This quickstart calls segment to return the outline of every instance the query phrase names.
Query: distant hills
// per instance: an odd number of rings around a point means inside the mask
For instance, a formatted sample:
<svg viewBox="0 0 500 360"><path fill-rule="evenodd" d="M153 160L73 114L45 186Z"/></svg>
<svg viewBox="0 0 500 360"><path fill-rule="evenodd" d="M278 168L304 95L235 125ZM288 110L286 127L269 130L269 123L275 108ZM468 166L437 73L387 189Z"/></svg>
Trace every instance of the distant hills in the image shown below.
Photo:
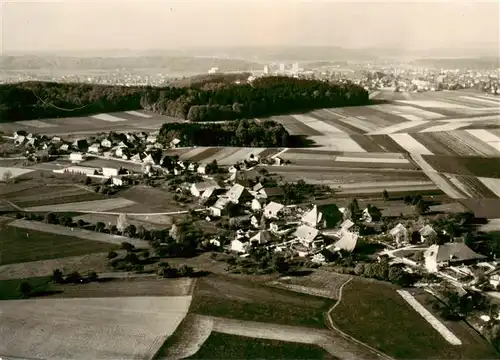
<svg viewBox="0 0 500 360"><path fill-rule="evenodd" d="M69 56L37 55L21 55L19 56L4 56L0 57L0 69L7 70L31 70L46 69L69 70L89 70L94 69L98 70L129 69L150 69L154 68L161 69L166 72L184 72L205 73L212 67L217 67L222 71L248 71L254 69L259 69L263 66L255 62L237 59L225 59L204 57L178 56L138 56L116 57L83 57Z"/></svg>

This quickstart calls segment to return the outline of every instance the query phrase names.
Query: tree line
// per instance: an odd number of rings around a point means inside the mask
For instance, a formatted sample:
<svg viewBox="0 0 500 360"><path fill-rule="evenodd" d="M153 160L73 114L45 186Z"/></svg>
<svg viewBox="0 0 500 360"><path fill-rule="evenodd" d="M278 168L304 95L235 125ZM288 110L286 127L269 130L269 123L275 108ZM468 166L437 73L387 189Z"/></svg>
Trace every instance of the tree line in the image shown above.
<svg viewBox="0 0 500 360"><path fill-rule="evenodd" d="M40 82L26 82L0 85L0 122L5 122L46 118L85 116L97 113L146 109L164 115L195 121L205 121L247 119L312 110L318 108L363 105L369 103L368 92L358 85L330 83L317 80L298 79L286 77L273 76L255 79L252 83L223 81L218 77L200 83L182 87L176 86L159 87L143 86L115 86L95 84Z"/></svg>

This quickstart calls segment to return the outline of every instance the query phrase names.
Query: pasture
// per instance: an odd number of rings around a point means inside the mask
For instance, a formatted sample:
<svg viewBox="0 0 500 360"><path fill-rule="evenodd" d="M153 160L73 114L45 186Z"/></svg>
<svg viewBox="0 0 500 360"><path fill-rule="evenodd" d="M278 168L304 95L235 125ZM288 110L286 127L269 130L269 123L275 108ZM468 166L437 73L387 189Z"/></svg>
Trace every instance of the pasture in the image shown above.
<svg viewBox="0 0 500 360"><path fill-rule="evenodd" d="M0 323L0 353L19 358L41 358L58 360L71 358L86 359L138 359L151 358L158 350L167 336L171 335L188 312L191 296L170 297L81 298L73 299L41 299L6 301L0 302Z"/></svg>
<svg viewBox="0 0 500 360"><path fill-rule="evenodd" d="M23 228L12 226L3 226L0 230L0 265L29 262L50 259L75 256L92 253L96 253L109 251L117 249L119 245L79 238L68 234L59 234L52 232L46 232L38 230L35 228Z"/></svg>
<svg viewBox="0 0 500 360"><path fill-rule="evenodd" d="M47 233L65 236L69 237L78 238L80 242L90 241L102 243L104 245L112 245L119 246L124 242L128 242L139 248L149 248L149 244L147 241L129 238L124 236L114 235L105 233L101 233L78 228L71 228L59 225L49 224L41 222L30 221L22 219L18 219L9 224L9 227L15 227L20 233L30 231L41 231Z"/></svg>
<svg viewBox="0 0 500 360"><path fill-rule="evenodd" d="M106 212L114 209L121 208L135 204L133 201L122 198L109 198L99 200L75 202L53 205L49 205L35 206L25 209L29 211L52 212Z"/></svg>
<svg viewBox="0 0 500 360"><path fill-rule="evenodd" d="M32 291L36 293L42 293L47 291L50 287L51 278L49 275L44 277L38 277L19 279L0 280L0 300L14 300L21 299L22 297L18 289L19 285L23 282L29 283L32 288Z"/></svg>
<svg viewBox="0 0 500 360"><path fill-rule="evenodd" d="M326 327L323 313L333 306L334 301L327 299L264 286L256 283L252 283L239 279L231 278L221 275L210 275L205 277L198 279L190 311L196 314L242 320L263 322L287 325L321 328Z"/></svg>
<svg viewBox="0 0 500 360"><path fill-rule="evenodd" d="M361 341L395 358L404 359L424 358L429 359L480 359L497 357L494 350L484 343L482 350L478 351L477 346L470 347L466 344L459 346L451 345L417 312L407 304L405 300L396 292L397 287L387 284L373 281L353 280L344 287L341 302L330 315L334 324L343 331ZM464 339L460 339L465 343Z"/></svg>
<svg viewBox="0 0 500 360"><path fill-rule="evenodd" d="M0 180L4 181L7 177L7 179L12 179L31 172L34 170L30 169L26 169L15 167L0 167Z"/></svg>
<svg viewBox="0 0 500 360"><path fill-rule="evenodd" d="M221 359L233 359L237 360L242 359L320 359L337 360L331 355L320 347L308 344L302 344L290 342L284 342L276 340L260 339L220 333L216 332L212 332L208 338L203 344L196 354L189 357L186 359L210 359L214 358Z"/></svg>

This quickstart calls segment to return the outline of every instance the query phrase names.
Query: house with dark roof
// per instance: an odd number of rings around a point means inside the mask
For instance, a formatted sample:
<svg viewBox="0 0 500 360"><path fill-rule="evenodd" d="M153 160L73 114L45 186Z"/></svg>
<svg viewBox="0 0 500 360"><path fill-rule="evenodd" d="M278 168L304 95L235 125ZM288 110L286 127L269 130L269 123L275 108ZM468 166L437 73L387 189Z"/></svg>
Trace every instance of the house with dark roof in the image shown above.
<svg viewBox="0 0 500 360"><path fill-rule="evenodd" d="M284 193L283 189L280 187L264 187L259 190L258 191L258 197L266 199L279 199L283 198L285 194Z"/></svg>
<svg viewBox="0 0 500 360"><path fill-rule="evenodd" d="M442 245L431 245L424 253L425 267L430 272L436 272L440 269L451 265L468 264L473 263L486 258L484 255L476 253L465 244L460 242L461 243L446 243Z"/></svg>

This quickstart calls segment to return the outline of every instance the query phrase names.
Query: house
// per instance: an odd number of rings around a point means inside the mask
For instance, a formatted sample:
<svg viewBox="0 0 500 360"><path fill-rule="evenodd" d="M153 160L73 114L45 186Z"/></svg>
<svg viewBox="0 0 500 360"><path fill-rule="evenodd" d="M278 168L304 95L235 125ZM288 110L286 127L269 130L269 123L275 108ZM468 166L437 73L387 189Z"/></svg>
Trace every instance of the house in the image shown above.
<svg viewBox="0 0 500 360"><path fill-rule="evenodd" d="M25 132L27 131L21 130L14 132L13 137L14 135L14 139L16 139L22 136L25 137L26 137L27 133Z"/></svg>
<svg viewBox="0 0 500 360"><path fill-rule="evenodd" d="M231 174L233 174L239 171L239 167L238 167L234 165L233 164L230 168L229 166L228 172Z"/></svg>
<svg viewBox="0 0 500 360"><path fill-rule="evenodd" d="M109 177L116 176L120 175L119 174L119 169L117 168L104 167L102 168L103 176Z"/></svg>
<svg viewBox="0 0 500 360"><path fill-rule="evenodd" d="M408 232L406 228L400 223L398 223L394 228L389 231L389 233L398 244L407 243L408 241Z"/></svg>
<svg viewBox="0 0 500 360"><path fill-rule="evenodd" d="M250 238L250 243L260 245L265 244L271 241L272 239L271 235L268 231L264 230L259 230L254 236Z"/></svg>
<svg viewBox="0 0 500 360"><path fill-rule="evenodd" d="M200 164L197 169L197 172L200 174L206 174L206 164Z"/></svg>
<svg viewBox="0 0 500 360"><path fill-rule="evenodd" d="M148 137L147 135L146 142L152 144L157 142L157 136L153 135L149 135Z"/></svg>
<svg viewBox="0 0 500 360"><path fill-rule="evenodd" d="M424 242L433 237L437 236L437 232L429 225L425 225L424 227L419 230L420 235L421 237L421 241Z"/></svg>
<svg viewBox="0 0 500 360"><path fill-rule="evenodd" d="M340 233L352 232L350 231L353 230L354 225L355 225L353 221L349 219L345 220L344 220L340 226Z"/></svg>
<svg viewBox="0 0 500 360"><path fill-rule="evenodd" d="M115 186L123 186L127 184L127 178L126 178L121 175L117 176L113 176L111 177L112 185Z"/></svg>
<svg viewBox="0 0 500 360"><path fill-rule="evenodd" d="M200 197L206 190L212 188L214 189L216 186L216 184L209 182L201 182L199 183L193 183L190 188L190 191L192 195L196 197Z"/></svg>
<svg viewBox="0 0 500 360"><path fill-rule="evenodd" d="M212 204L215 200L217 197L217 188L215 187L209 187L202 193L199 200L202 205L208 206Z"/></svg>
<svg viewBox="0 0 500 360"><path fill-rule="evenodd" d="M306 225L302 225L297 228L297 229L294 234L295 237L304 245L309 247L310 246L320 237L320 234L318 230L314 228L310 227Z"/></svg>
<svg viewBox="0 0 500 360"><path fill-rule="evenodd" d="M84 159L84 157L82 153L71 153L69 156L70 161L74 163L83 161Z"/></svg>
<svg viewBox="0 0 500 360"><path fill-rule="evenodd" d="M256 215L252 216L250 220L251 224L254 228L260 228L261 226L261 216L254 216Z"/></svg>
<svg viewBox="0 0 500 360"><path fill-rule="evenodd" d="M314 205L312 209L308 212L307 212L302 216L301 221L304 224L310 227L316 228L320 226L322 222L323 213L322 215L322 213L318 211L318 209L316 205Z"/></svg>
<svg viewBox="0 0 500 360"><path fill-rule="evenodd" d="M267 204L264 208L264 216L267 218L278 218L280 214L280 212L284 209L284 205L271 201L271 202Z"/></svg>
<svg viewBox="0 0 500 360"><path fill-rule="evenodd" d="M231 245L230 247L231 251L237 252L240 253L246 253L249 246L249 244L248 242L244 242L238 239L236 239L231 241Z"/></svg>
<svg viewBox="0 0 500 360"><path fill-rule="evenodd" d="M230 176L229 181L242 186L245 187L249 188L251 185L251 184L246 175L240 171L236 171Z"/></svg>
<svg viewBox="0 0 500 360"><path fill-rule="evenodd" d="M103 139L100 144L104 148L111 148L112 146L112 142L108 139Z"/></svg>
<svg viewBox="0 0 500 360"><path fill-rule="evenodd" d="M14 138L16 139L14 140L15 144L22 144L26 139L26 137L22 135L20 135Z"/></svg>
<svg viewBox="0 0 500 360"><path fill-rule="evenodd" d="M335 249L344 251L351 252L355 249L359 235L355 233L347 232L343 234L342 234L341 238L334 244L335 248Z"/></svg>
<svg viewBox="0 0 500 360"><path fill-rule="evenodd" d="M282 188L280 187L263 187L257 193L258 197L266 199L276 199L283 198L284 196L284 192Z"/></svg>
<svg viewBox="0 0 500 360"><path fill-rule="evenodd" d="M377 207L373 206L369 206L363 210L361 219L365 222L368 223L375 222L380 220L382 215L381 212Z"/></svg>
<svg viewBox="0 0 500 360"><path fill-rule="evenodd" d="M60 151L64 151L65 152L69 150L69 145L67 144L62 144L59 148Z"/></svg>
<svg viewBox="0 0 500 360"><path fill-rule="evenodd" d="M259 162L259 156L255 154L252 153L247 156L246 161L251 162Z"/></svg>
<svg viewBox="0 0 500 360"><path fill-rule="evenodd" d="M143 154L144 158L142 160L143 163L154 164L155 164L155 162L151 154L144 154L146 153Z"/></svg>
<svg viewBox="0 0 500 360"><path fill-rule="evenodd" d="M257 182L257 184L253 186L252 191L256 192L257 193L262 189L264 188L263 184L259 182L258 184Z"/></svg>
<svg viewBox="0 0 500 360"><path fill-rule="evenodd" d="M240 203L244 203L244 202L253 198L251 194L245 188L245 187L239 184L235 184L227 193L226 195L230 200L232 202L236 204Z"/></svg>
<svg viewBox="0 0 500 360"><path fill-rule="evenodd" d="M279 166L283 165L284 164L284 160L280 157L275 157L271 160L273 160L274 165Z"/></svg>
<svg viewBox="0 0 500 360"><path fill-rule="evenodd" d="M134 155L129 159L135 162L141 162L141 155L142 154L138 153Z"/></svg>
<svg viewBox="0 0 500 360"><path fill-rule="evenodd" d="M252 211L258 211L262 210L262 205L263 203L261 199L253 199L251 205L251 206Z"/></svg>
<svg viewBox="0 0 500 360"><path fill-rule="evenodd" d="M91 153L95 153L95 154L99 153L100 149L100 145L99 143L95 143L93 144L88 148L88 152Z"/></svg>
<svg viewBox="0 0 500 360"><path fill-rule="evenodd" d="M180 144L181 140L177 138L174 138L170 143L170 147L174 148L178 146Z"/></svg>
<svg viewBox="0 0 500 360"><path fill-rule="evenodd" d="M430 272L437 272L440 268L452 265L472 263L486 258L486 256L476 253L463 243L446 243L442 245L431 245L424 253L425 268Z"/></svg>
<svg viewBox="0 0 500 360"><path fill-rule="evenodd" d="M196 163L190 163L188 167L188 170L193 172L196 171Z"/></svg>
<svg viewBox="0 0 500 360"><path fill-rule="evenodd" d="M52 143L57 143L61 141L61 138L59 137L54 137L49 141Z"/></svg>
<svg viewBox="0 0 500 360"><path fill-rule="evenodd" d="M231 201L229 198L225 197L220 197L213 206L210 207L210 212L212 216L218 217L222 216L228 205Z"/></svg>

